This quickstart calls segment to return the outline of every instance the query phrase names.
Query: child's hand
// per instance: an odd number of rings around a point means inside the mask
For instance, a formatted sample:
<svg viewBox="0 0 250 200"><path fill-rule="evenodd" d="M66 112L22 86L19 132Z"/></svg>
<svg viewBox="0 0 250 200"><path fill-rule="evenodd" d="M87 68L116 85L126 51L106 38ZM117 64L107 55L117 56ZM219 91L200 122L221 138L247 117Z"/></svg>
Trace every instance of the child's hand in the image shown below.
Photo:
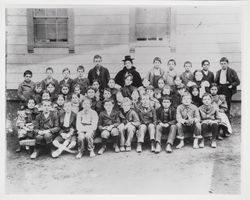
<svg viewBox="0 0 250 200"><path fill-rule="evenodd" d="M170 126L168 125L170 124L166 123L162 125L166 128Z"/></svg>

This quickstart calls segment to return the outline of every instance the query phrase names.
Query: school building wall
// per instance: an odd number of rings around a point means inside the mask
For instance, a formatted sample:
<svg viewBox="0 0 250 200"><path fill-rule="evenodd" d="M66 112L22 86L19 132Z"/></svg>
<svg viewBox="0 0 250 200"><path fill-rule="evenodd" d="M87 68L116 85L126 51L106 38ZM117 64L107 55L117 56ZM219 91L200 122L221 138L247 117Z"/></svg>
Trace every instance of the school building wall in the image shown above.
<svg viewBox="0 0 250 200"><path fill-rule="evenodd" d="M220 68L219 59L224 56L228 57L231 67L236 70L240 79L241 75L241 10L237 7L209 7L195 6L171 7L171 19L174 23L171 28L171 34L170 43L157 41L158 42L144 42L140 41L133 43L134 51L131 53L131 35L133 30L130 23L134 20L131 16L131 8L124 6L115 6L111 7L106 6L102 7L90 7L74 8L74 35L75 53L70 54L67 48L34 48L34 53L28 53L27 48L27 13L25 8L10 8L6 10L6 89L17 89L18 85L23 79L23 72L27 69L34 71L33 80L36 81L42 80L45 76L45 68L49 66L53 67L56 79L62 80L61 70L65 67L71 68L72 77L76 77L76 69L78 65L84 65L87 71L93 67L93 55L100 54L103 58L103 66L108 68L112 78L123 66L122 59L128 54L135 58L134 64L143 77L152 66L152 61L155 56L161 57L163 62L162 67L167 69L167 59L174 58L177 62L177 71L183 71L183 64L186 60L190 60L193 64L193 69L200 68L202 59L208 59L211 63L211 71L215 72ZM235 99L240 100L239 92Z"/></svg>

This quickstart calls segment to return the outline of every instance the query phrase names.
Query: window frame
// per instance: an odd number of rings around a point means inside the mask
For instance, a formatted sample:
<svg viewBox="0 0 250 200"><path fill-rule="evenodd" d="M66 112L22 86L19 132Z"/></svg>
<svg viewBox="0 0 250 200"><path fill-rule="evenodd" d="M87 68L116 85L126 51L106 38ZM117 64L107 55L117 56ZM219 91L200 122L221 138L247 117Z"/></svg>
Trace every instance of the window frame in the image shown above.
<svg viewBox="0 0 250 200"><path fill-rule="evenodd" d="M34 29L34 9L36 8L31 8L27 9L27 39L28 43L27 47L28 53L34 53L34 48L68 48L69 52L70 53L74 53L74 14L73 9L67 9L68 17L68 27L67 25L68 30L67 35L68 33L68 41L66 42L55 42L47 43L45 42L41 43L37 43L35 42Z"/></svg>

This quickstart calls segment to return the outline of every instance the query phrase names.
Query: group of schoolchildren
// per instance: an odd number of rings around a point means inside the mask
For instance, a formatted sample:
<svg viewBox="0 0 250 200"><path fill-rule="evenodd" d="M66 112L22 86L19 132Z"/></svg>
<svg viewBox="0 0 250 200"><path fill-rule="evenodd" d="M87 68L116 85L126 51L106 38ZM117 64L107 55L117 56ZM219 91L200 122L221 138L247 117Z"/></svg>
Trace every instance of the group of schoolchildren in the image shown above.
<svg viewBox="0 0 250 200"><path fill-rule="evenodd" d="M145 136L149 136L151 147L151 152L160 153L162 146L162 135L167 135L167 140L165 150L170 154L173 150L173 145L176 138L179 142L176 148L180 150L184 145L185 133L190 132L193 137L193 149L204 148L204 139L208 131L212 131L211 147L216 148L216 140L229 136L232 132L225 95L218 94L219 87L214 81L214 76L209 73L204 73L200 70L191 73L192 63L188 61L184 63L184 71L181 75L175 72L176 61L171 58L168 62L169 72L164 72L161 67L161 59L157 56L153 61L154 68L149 71L139 87L132 86L134 77L132 73L124 73L124 86L119 85L114 78L108 78L106 86L96 79L90 81L85 75L85 69L82 65L77 68L78 78L70 79L70 71L67 67L62 70L63 78L60 82L53 78L53 70L50 66L46 70L47 77L40 82L35 83L31 81L32 73L29 69L24 72L24 81L19 85L18 94L22 102L22 106L18 113L16 124L19 141L27 139L35 139L35 147L30 157L34 159L38 157L43 147L50 149L52 157L56 158L60 156L63 151L76 154L76 158L81 158L85 150L89 151L91 157L95 157L94 137L101 137L101 148L97 151L99 155L103 154L107 148L108 139L111 141L115 152L131 151L131 143L135 135L137 144L136 149L138 153L142 153ZM210 64L208 60L203 60L202 66ZM22 149L19 145L17 152Z"/></svg>

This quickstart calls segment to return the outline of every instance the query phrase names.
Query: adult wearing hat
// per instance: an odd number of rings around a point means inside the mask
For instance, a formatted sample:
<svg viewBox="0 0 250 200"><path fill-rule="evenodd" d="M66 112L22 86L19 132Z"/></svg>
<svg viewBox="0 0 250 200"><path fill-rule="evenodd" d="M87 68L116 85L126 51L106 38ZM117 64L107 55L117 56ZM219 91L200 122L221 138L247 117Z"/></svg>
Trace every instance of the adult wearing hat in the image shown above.
<svg viewBox="0 0 250 200"><path fill-rule="evenodd" d="M133 66L133 62L134 58L130 58L132 57L130 55L126 55L123 61L124 63L124 68L120 71L119 71L115 77L115 83L121 86L122 87L124 87L125 81L125 76L127 76L127 74L132 74L133 78L132 86L136 87L140 87L142 84L142 80L140 74L136 71L136 67Z"/></svg>

